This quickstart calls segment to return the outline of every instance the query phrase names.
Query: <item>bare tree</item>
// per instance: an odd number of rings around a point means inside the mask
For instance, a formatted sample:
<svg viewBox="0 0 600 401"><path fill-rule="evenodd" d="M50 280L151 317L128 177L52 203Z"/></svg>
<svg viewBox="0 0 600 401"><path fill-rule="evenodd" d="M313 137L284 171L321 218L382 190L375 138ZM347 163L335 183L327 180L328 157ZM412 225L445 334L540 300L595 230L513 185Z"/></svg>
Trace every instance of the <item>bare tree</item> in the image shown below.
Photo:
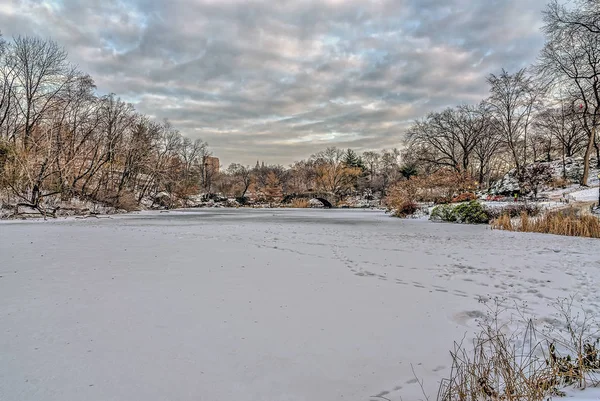
<svg viewBox="0 0 600 401"><path fill-rule="evenodd" d="M401 154L399 150L395 148L390 150L384 149L381 153L381 188L382 196L386 196L388 189L393 184L400 179L401 175L400 170L400 162Z"/></svg>
<svg viewBox="0 0 600 401"><path fill-rule="evenodd" d="M317 189L334 194L339 200L354 188L355 181L361 172L361 168L349 166L345 162L346 156L346 152L335 147L328 147L328 148L311 156L311 160L315 169L315 183Z"/></svg>
<svg viewBox="0 0 600 401"><path fill-rule="evenodd" d="M561 8L557 14L557 5L553 3L545 13L545 23L546 43L541 53L538 68L541 74L555 86L564 91L567 102L571 104L570 110L579 116L584 130L587 134L587 145L584 157L584 171L581 180L581 185L587 185L589 174L589 160L593 148L597 126L600 118L600 35L589 28L589 22L585 10L578 9L570 11Z"/></svg>
<svg viewBox="0 0 600 401"><path fill-rule="evenodd" d="M493 160L500 154L504 153L502 137L499 131L493 123L489 115L484 112L480 118L484 119L487 123L481 127L483 130L476 143L473 150L473 155L475 163L477 166L477 172L478 182L481 187L489 186L489 182L491 177Z"/></svg>
<svg viewBox="0 0 600 401"><path fill-rule="evenodd" d="M585 30L594 34L600 34L600 3L596 0L583 0L571 1L567 3L571 7L567 7L564 3L553 0L548 6L545 12L547 22L546 29L551 31L560 30L566 27L573 29L578 29Z"/></svg>
<svg viewBox="0 0 600 401"><path fill-rule="evenodd" d="M252 183L252 171L250 167L235 163L231 163L227 169L228 174L232 176L240 188L239 195L240 198L244 198L249 188Z"/></svg>
<svg viewBox="0 0 600 401"><path fill-rule="evenodd" d="M10 63L6 53L10 51L7 44L0 34L0 138L2 138L5 134L8 139L8 126L4 123L8 121L9 113L14 105L14 83L15 79L14 68L15 70L14 63Z"/></svg>
<svg viewBox="0 0 600 401"><path fill-rule="evenodd" d="M315 177L316 179L314 164L312 161L301 160L294 163L290 168L288 174L288 183L289 191L299 193L311 191L315 188Z"/></svg>
<svg viewBox="0 0 600 401"><path fill-rule="evenodd" d="M377 175L379 172L380 165L380 161L381 157L379 153L371 151L367 151L362 153L362 159L368 175L368 188L372 190L375 189L375 183Z"/></svg>
<svg viewBox="0 0 600 401"><path fill-rule="evenodd" d="M67 61L67 52L51 40L45 40L34 37L27 37L17 36L11 48L10 63L15 75L15 90L19 92L16 101L21 117L21 123L23 131L23 143L26 149L34 129L52 105L55 98L75 76L75 70Z"/></svg>
<svg viewBox="0 0 600 401"><path fill-rule="evenodd" d="M183 162L183 180L190 185L194 187L199 187L200 181L203 175L204 166L204 162L207 156L209 156L208 148L208 144L200 139L192 140L190 138L184 137L179 152L181 158Z"/></svg>
<svg viewBox="0 0 600 401"><path fill-rule="evenodd" d="M495 125L502 137L505 145L511 154L517 171L522 171L522 167L527 164L527 137L534 113L541 92L524 68L511 75L503 69L500 75L491 74L487 79L490 86L490 96L486 101L491 113Z"/></svg>
<svg viewBox="0 0 600 401"><path fill-rule="evenodd" d="M473 153L481 136L486 134L489 124L483 105L476 107L463 105L455 108L449 108L440 113L430 113L425 120L417 122L407 133L407 139L410 147L416 150L415 154L420 161L432 164L441 167L448 167L457 171L468 171L473 157Z"/></svg>

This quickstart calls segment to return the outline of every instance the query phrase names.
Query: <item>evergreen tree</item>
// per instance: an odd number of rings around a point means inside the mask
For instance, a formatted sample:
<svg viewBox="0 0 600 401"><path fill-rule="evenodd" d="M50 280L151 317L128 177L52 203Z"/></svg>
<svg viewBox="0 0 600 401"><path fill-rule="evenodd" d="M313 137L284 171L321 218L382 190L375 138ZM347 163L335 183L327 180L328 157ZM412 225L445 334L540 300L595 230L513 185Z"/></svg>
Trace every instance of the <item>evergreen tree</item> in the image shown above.
<svg viewBox="0 0 600 401"><path fill-rule="evenodd" d="M364 167L363 163L360 157L351 149L347 149L345 153L343 163L348 167L360 168L363 169Z"/></svg>
<svg viewBox="0 0 600 401"><path fill-rule="evenodd" d="M414 176L418 175L417 167L411 164L405 164L407 165L403 165L400 169L400 172L404 178L409 179Z"/></svg>

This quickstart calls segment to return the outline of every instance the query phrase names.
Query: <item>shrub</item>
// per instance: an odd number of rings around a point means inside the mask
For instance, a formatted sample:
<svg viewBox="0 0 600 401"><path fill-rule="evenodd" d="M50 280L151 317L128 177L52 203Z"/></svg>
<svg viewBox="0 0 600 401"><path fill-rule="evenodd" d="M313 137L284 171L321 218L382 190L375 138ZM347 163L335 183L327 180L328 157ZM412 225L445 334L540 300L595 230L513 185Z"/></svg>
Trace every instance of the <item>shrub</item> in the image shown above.
<svg viewBox="0 0 600 401"><path fill-rule="evenodd" d="M503 216L507 216L511 218L518 217L524 212L531 216L537 216L542 210L538 204L532 203L515 203L500 207L495 207L485 206L486 212L490 220L497 219Z"/></svg>
<svg viewBox="0 0 600 401"><path fill-rule="evenodd" d="M435 202L437 198L449 198L451 199L460 194L472 191L477 185L473 178L469 174L462 172L458 172L450 170L440 170L427 177L426 187L427 187L429 196L434 198L430 200Z"/></svg>
<svg viewBox="0 0 600 401"><path fill-rule="evenodd" d="M485 224L489 222L489 218L487 214L485 209L482 204L476 201L471 201L467 203L462 203L455 207L455 213L457 216L457 221L462 223L471 224Z"/></svg>
<svg viewBox="0 0 600 401"><path fill-rule="evenodd" d="M444 205L437 206L433 209L430 216L430 220L438 221L455 222L457 221L457 217L454 211L455 206L448 204Z"/></svg>
<svg viewBox="0 0 600 401"><path fill-rule="evenodd" d="M403 202L395 208L392 214L396 217L404 218L412 215L419 210L419 206L414 202L408 200Z"/></svg>
<svg viewBox="0 0 600 401"><path fill-rule="evenodd" d="M450 203L455 196L471 191L476 186L475 183L468 175L448 170L440 170L428 176L411 176L409 179L398 182L390 189L390 192L386 199L386 204L397 204L407 200L415 202L432 202L436 204Z"/></svg>
<svg viewBox="0 0 600 401"><path fill-rule="evenodd" d="M448 197L439 197L434 200L434 204L439 205L443 205L448 204L452 202L452 198Z"/></svg>
<svg viewBox="0 0 600 401"><path fill-rule="evenodd" d="M520 173L521 179L521 186L526 190L533 193L534 198L537 198L538 193L544 184L549 184L552 180L552 169L546 164L536 163L523 168Z"/></svg>
<svg viewBox="0 0 600 401"><path fill-rule="evenodd" d="M468 192L459 195L453 198L452 201L454 203L458 203L463 202L472 201L477 199L477 197L474 193Z"/></svg>
<svg viewBox="0 0 600 401"><path fill-rule="evenodd" d="M139 210L139 204L133 192L127 191L119 193L111 193L99 196L94 198L90 196L89 200L100 203L104 205L129 212L136 210ZM168 208L172 207L172 202L170 196L158 197L155 200L157 204Z"/></svg>
<svg viewBox="0 0 600 401"><path fill-rule="evenodd" d="M551 188L556 189L560 188L563 189L570 185L570 181L566 179L562 178L554 178L549 184Z"/></svg>
<svg viewBox="0 0 600 401"><path fill-rule="evenodd" d="M132 192L124 192L118 196L114 205L117 209L121 209L130 212L139 209L139 205L135 196Z"/></svg>
<svg viewBox="0 0 600 401"><path fill-rule="evenodd" d="M450 222L455 222L469 224L485 224L489 222L489 217L484 207L478 201L470 201L470 202L457 205L441 205L434 208L429 219L434 220Z"/></svg>

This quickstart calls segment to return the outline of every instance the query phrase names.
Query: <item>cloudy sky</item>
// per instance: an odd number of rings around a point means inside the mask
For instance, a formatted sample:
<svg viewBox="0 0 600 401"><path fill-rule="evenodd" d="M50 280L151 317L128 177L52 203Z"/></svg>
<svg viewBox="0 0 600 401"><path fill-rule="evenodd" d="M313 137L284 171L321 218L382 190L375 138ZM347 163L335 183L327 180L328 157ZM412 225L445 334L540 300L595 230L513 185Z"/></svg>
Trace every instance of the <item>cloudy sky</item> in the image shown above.
<svg viewBox="0 0 600 401"><path fill-rule="evenodd" d="M461 103L477 103L487 92L485 76L504 67L511 72L534 61L543 41L540 31L542 10L548 0L245 0L0 0L0 29L6 38L21 33L53 38L68 50L71 60L94 77L100 93L115 93L135 104L138 110L159 119L168 118L186 136L205 139L224 164L236 161L252 164L258 159L286 165L331 145L363 151L400 146L404 129L413 120L435 109Z"/></svg>

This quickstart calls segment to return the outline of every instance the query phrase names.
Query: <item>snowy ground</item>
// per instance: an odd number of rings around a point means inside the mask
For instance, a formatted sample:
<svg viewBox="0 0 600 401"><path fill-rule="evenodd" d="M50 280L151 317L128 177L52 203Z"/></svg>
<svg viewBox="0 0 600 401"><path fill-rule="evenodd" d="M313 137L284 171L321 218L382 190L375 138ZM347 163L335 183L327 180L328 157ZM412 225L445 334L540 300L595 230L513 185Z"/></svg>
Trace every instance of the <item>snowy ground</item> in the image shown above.
<svg viewBox="0 0 600 401"><path fill-rule="evenodd" d="M600 188L596 187L594 188L590 188L577 191L573 192L569 194L571 198L577 201L598 201L599 197L599 189Z"/></svg>
<svg viewBox="0 0 600 401"><path fill-rule="evenodd" d="M107 219L0 223L0 400L59 400L63 401L154 400L308 401L351 400L413 400L423 398L412 372L411 364L432 399L450 364L448 352L454 341L473 332L485 306L478 299L498 295L528 307L541 318L551 317L550 301L573 294L596 316L600 311L598 240L495 231L485 226L466 226L394 219L378 211L334 210L229 210L221 209L117 216Z"/></svg>

